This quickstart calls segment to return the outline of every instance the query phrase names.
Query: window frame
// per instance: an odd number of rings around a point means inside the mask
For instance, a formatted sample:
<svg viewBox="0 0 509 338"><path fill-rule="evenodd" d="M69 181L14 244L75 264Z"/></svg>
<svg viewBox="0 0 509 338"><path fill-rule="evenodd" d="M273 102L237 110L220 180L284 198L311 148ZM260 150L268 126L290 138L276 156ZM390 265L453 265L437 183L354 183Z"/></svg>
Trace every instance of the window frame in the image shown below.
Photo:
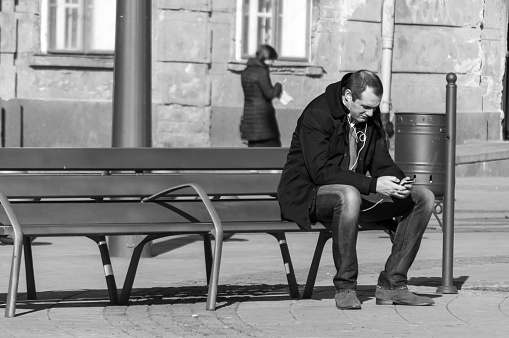
<svg viewBox="0 0 509 338"><path fill-rule="evenodd" d="M113 44L112 49L91 49L92 42L91 38L92 34L93 18L93 3L89 0L78 0L79 9L82 13L78 19L79 28L78 26L78 38L82 44L81 48L73 49L61 49L51 46L52 35L51 37L52 30L57 29L52 24L50 14L50 10L53 5L51 4L51 0L41 0L41 17L42 21L41 30L41 51L43 54L60 55L81 55L85 56L114 55L115 47ZM60 2L65 0L56 0Z"/></svg>
<svg viewBox="0 0 509 338"><path fill-rule="evenodd" d="M274 8L276 18L272 17L273 26L276 34L273 38L274 42L268 43L275 48L279 55L278 62L280 61L292 63L307 63L310 61L311 39L311 34L312 0L305 0L307 9L306 14L306 28L305 51L305 57L291 57L283 55L280 51L282 38L281 19L283 8L283 2L279 0L273 0L275 5ZM247 50L249 48L248 44L249 24L245 18L248 17L249 8L246 8L245 3L251 0L237 0L237 59L240 61L249 59L250 57L254 57L254 54L249 54Z"/></svg>

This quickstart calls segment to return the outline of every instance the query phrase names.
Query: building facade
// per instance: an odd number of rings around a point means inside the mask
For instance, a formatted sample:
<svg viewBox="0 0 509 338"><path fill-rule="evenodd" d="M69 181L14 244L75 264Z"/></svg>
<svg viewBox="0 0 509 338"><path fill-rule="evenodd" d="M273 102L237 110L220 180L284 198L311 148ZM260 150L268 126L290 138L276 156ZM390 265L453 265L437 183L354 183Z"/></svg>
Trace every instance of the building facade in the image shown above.
<svg viewBox="0 0 509 338"><path fill-rule="evenodd" d="M286 106L274 100L284 146L288 146L298 117L307 103L348 72L364 68L380 73L382 50L381 24L383 0L152 0L152 147L203 147L246 146L240 141L239 126L243 103L240 73L259 42L268 42L278 49L280 58L271 71L271 80L281 82L294 100ZM2 102L2 146L47 147L111 147L115 0L0 0L0 98ZM507 103L508 7L507 0L396 0L391 96L393 113L445 113L446 73L457 73L458 101L457 144L503 140Z"/></svg>

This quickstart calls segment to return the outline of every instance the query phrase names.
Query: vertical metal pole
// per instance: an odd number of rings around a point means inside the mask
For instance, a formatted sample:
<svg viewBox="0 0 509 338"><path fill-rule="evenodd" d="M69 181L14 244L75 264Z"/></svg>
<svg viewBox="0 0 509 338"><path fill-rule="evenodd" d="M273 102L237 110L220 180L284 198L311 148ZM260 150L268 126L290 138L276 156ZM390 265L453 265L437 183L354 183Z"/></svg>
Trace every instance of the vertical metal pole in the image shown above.
<svg viewBox="0 0 509 338"><path fill-rule="evenodd" d="M390 122L391 87L392 77L392 67L393 57L394 37L395 15L395 0L384 0L382 10L382 55L381 76L381 80L383 84L383 94L380 106L381 117L384 128L386 128L387 123Z"/></svg>
<svg viewBox="0 0 509 338"><path fill-rule="evenodd" d="M151 147L151 141L151 4L151 0L117 0L116 32L114 78L113 109L113 124L112 147Z"/></svg>
<svg viewBox="0 0 509 338"><path fill-rule="evenodd" d="M453 255L454 233L454 210L455 188L455 163L456 131L456 97L457 87L456 83L457 77L454 73L449 73L446 77L447 82L446 89L446 128L445 149L446 161L444 205L443 218L443 246L442 279L442 286L438 287L436 292L440 294L454 294L459 292L453 284Z"/></svg>
<svg viewBox="0 0 509 338"><path fill-rule="evenodd" d="M509 140L509 49L506 53L506 66L505 77L504 100L504 114L503 135L503 139L505 140ZM508 35L508 50L509 48L509 33Z"/></svg>
<svg viewBox="0 0 509 338"><path fill-rule="evenodd" d="M151 22L152 0L117 0L115 53L114 78L112 147L151 147ZM130 257L135 247L140 240L139 236L109 236L110 255L117 257ZM143 256L150 256L151 246L146 245Z"/></svg>

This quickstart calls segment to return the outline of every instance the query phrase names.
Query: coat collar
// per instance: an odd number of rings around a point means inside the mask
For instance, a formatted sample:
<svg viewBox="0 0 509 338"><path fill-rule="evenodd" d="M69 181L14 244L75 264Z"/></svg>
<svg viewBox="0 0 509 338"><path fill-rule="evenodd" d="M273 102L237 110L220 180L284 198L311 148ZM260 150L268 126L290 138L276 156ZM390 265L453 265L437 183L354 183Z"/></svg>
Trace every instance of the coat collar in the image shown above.
<svg viewBox="0 0 509 338"><path fill-rule="evenodd" d="M253 66L265 68L268 68L268 65L267 65L256 58L249 58L246 64L248 66Z"/></svg>
<svg viewBox="0 0 509 338"><path fill-rule="evenodd" d="M344 84L350 76L351 74L350 72L343 77L341 81L332 84L327 87L325 92L326 94L327 104L332 115L334 119L339 119L345 117L348 113L347 109L342 102L342 88Z"/></svg>

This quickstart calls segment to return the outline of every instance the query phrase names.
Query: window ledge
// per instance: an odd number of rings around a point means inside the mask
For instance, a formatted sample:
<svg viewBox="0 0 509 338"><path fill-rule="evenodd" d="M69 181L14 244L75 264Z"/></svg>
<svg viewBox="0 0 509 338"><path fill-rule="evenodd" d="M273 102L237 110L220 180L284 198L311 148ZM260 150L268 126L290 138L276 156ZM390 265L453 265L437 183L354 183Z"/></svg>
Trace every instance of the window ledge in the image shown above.
<svg viewBox="0 0 509 338"><path fill-rule="evenodd" d="M277 64L270 67L270 72L274 74L295 75L299 76L318 77L322 77L325 72L322 67L299 63L294 62L290 62L278 61ZM239 73L243 71L246 67L246 63L242 62L229 62L226 69L234 73Z"/></svg>
<svg viewBox="0 0 509 338"><path fill-rule="evenodd" d="M109 70L114 68L114 59L113 55L76 55L68 54L70 55L61 54L57 55L49 54L36 54L29 57L29 66L35 68L75 68L98 69L102 69Z"/></svg>

